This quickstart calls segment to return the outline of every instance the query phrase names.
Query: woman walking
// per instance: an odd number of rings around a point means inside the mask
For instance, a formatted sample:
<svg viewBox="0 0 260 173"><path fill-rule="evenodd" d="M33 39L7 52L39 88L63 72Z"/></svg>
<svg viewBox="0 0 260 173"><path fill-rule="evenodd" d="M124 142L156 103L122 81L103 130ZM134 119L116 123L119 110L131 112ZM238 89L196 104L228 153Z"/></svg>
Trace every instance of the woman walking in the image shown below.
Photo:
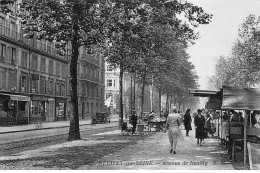
<svg viewBox="0 0 260 173"><path fill-rule="evenodd" d="M183 136L179 128L179 127L181 123L181 118L179 114L177 113L177 109L175 108L173 108L167 118L166 124L165 127L165 133L168 126L169 130L168 128L168 135L170 143L171 148L170 153L172 153L176 154L177 141L180 140L184 140Z"/></svg>
<svg viewBox="0 0 260 173"><path fill-rule="evenodd" d="M202 140L204 139L205 135L205 128L204 130L205 123L205 119L203 115L201 114L202 112L203 111L199 109L197 110L198 114L199 115L195 116L194 121L195 128L196 130L195 134L195 138L197 138L197 145L203 146L202 145Z"/></svg>
<svg viewBox="0 0 260 173"><path fill-rule="evenodd" d="M191 117L190 113L190 109L187 109L185 114L184 117L184 124L186 132L186 136L189 136L189 131L192 130L191 125L192 120Z"/></svg>

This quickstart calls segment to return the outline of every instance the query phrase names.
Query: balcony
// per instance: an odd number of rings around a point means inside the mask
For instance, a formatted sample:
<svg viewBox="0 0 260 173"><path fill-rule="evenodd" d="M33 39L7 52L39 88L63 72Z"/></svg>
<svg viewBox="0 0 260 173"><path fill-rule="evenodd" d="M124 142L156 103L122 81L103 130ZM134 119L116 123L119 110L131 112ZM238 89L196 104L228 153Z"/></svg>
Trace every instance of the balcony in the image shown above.
<svg viewBox="0 0 260 173"><path fill-rule="evenodd" d="M79 80L82 80L91 82L95 83L99 83L99 79L95 77L91 77L86 74L81 73L80 77L79 75Z"/></svg>
<svg viewBox="0 0 260 173"><path fill-rule="evenodd" d="M86 61L99 67L99 62L96 58L95 60L95 55L83 54L82 54L80 58L80 60Z"/></svg>
<svg viewBox="0 0 260 173"><path fill-rule="evenodd" d="M53 55L61 59L66 60L67 60L67 56L62 56L58 53L58 49L57 49L53 46L47 45L47 43L43 43L40 41L34 38L35 39L29 39L24 36L23 35L23 34L16 32L18 31L11 30L11 29L0 25L0 35L8 38L18 42L21 42L26 45L36 49L40 51L42 51L51 55Z"/></svg>

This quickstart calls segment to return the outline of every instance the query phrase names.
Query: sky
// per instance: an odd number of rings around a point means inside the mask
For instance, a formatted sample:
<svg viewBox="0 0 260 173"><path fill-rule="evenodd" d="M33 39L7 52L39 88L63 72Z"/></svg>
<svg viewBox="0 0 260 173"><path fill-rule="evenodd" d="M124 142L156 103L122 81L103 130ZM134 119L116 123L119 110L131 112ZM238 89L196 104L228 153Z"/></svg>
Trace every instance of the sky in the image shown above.
<svg viewBox="0 0 260 173"><path fill-rule="evenodd" d="M196 71L199 77L200 89L207 89L207 84L208 78L214 74L214 70L216 62L216 59L222 55L227 56L231 54L231 49L233 44L238 36L238 30L240 26L243 22L245 18L251 14L255 14L256 16L260 16L260 0L187 0L195 5L202 7L205 12L213 15L211 24L206 25L202 25L195 29L196 32L199 32L200 38L194 42L196 43L190 46L187 51L191 56L190 60L195 66Z"/></svg>

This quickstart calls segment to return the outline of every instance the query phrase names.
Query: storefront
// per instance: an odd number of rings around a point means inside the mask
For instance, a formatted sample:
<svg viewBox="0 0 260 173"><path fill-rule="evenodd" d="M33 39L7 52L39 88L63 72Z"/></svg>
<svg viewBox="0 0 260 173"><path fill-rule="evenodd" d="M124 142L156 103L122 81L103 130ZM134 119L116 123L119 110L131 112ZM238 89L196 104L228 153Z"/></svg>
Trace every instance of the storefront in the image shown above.
<svg viewBox="0 0 260 173"><path fill-rule="evenodd" d="M62 121L66 120L66 106L67 98L58 97L56 98L55 99L55 121Z"/></svg>
<svg viewBox="0 0 260 173"><path fill-rule="evenodd" d="M48 100L48 98L43 96L33 95L31 97L32 102L31 103L31 114L29 120L30 118L30 122L36 122L40 121L41 122L45 122L46 120L46 113L47 107L46 103Z"/></svg>
<svg viewBox="0 0 260 173"><path fill-rule="evenodd" d="M30 101L31 101L30 97L25 96L21 95L16 95L5 93L0 93L0 125L2 126L17 125L28 124L29 118L29 111Z"/></svg>

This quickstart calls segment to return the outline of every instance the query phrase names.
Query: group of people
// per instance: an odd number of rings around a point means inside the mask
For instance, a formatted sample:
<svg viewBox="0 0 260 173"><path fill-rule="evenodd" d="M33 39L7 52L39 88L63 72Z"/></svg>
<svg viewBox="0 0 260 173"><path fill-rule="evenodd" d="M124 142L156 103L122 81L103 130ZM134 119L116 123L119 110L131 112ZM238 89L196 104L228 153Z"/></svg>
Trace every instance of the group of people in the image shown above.
<svg viewBox="0 0 260 173"><path fill-rule="evenodd" d="M168 131L168 135L170 143L170 147L171 147L170 153L172 153L176 154L177 142L178 141L183 141L184 139L183 135L179 127L182 122L182 118L185 128L186 132L186 136L189 136L189 131L192 130L191 124L192 122L192 118L190 113L191 109L187 109L183 117L178 113L176 108L173 108L170 112L170 113L167 117L165 127L165 133L167 129ZM208 110L202 109L198 109L196 114L194 118L195 138L197 138L197 145L202 145L204 139L208 137L208 134L211 134L213 138L213 133L211 127L211 122L212 118L209 111Z"/></svg>

